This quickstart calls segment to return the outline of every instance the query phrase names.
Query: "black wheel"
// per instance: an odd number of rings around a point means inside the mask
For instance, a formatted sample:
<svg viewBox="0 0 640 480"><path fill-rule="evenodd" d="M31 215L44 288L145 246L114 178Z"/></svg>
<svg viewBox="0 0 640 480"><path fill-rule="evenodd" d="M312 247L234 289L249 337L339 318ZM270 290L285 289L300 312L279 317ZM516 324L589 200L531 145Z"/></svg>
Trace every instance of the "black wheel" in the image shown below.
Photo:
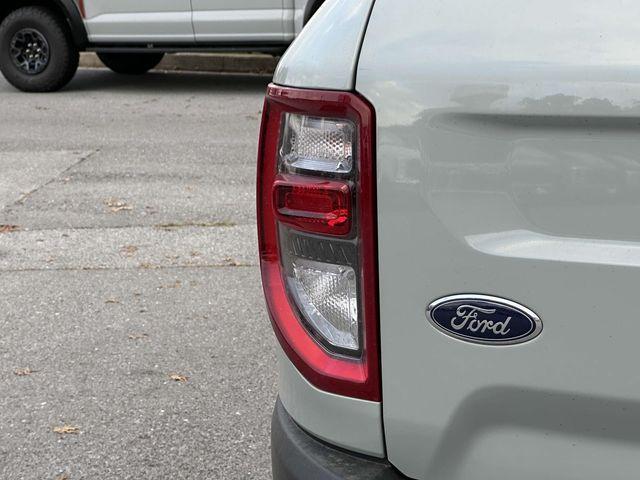
<svg viewBox="0 0 640 480"><path fill-rule="evenodd" d="M97 55L103 63L110 69L115 72L120 74L137 75L143 74L157 66L164 57L164 53L110 53L102 52Z"/></svg>
<svg viewBox="0 0 640 480"><path fill-rule="evenodd" d="M70 32L63 19L47 8L41 7L24 7L11 12L0 25L0 70L8 81L18 89L29 92L47 92L59 90L71 80L78 68L79 52L72 39Z"/></svg>

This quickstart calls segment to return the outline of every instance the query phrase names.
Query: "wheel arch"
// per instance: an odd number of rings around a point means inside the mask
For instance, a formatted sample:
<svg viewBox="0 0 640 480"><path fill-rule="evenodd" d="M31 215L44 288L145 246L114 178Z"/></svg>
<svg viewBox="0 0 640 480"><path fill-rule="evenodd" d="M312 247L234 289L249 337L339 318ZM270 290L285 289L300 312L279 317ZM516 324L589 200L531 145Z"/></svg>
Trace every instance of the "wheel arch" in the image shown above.
<svg viewBox="0 0 640 480"><path fill-rule="evenodd" d="M83 18L78 4L73 0L6 0L0 6L0 23L13 11L21 7L34 6L38 6L47 7L60 14L66 20L75 43L78 48L85 48L88 42L88 37Z"/></svg>

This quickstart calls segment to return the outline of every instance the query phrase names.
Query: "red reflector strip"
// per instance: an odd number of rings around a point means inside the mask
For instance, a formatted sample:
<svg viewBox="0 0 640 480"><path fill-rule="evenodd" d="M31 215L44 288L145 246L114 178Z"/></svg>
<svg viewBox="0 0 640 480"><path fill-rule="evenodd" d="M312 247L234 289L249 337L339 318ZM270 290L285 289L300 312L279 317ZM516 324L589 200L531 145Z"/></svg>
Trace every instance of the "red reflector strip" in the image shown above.
<svg viewBox="0 0 640 480"><path fill-rule="evenodd" d="M82 17L82 18L86 18L86 11L85 7L84 0L79 0L78 6L79 8L80 13Z"/></svg>
<svg viewBox="0 0 640 480"><path fill-rule="evenodd" d="M339 236L350 234L352 220L351 188L347 182L312 179L301 176L291 175L281 175L274 183L274 205L278 219L282 222L308 232Z"/></svg>

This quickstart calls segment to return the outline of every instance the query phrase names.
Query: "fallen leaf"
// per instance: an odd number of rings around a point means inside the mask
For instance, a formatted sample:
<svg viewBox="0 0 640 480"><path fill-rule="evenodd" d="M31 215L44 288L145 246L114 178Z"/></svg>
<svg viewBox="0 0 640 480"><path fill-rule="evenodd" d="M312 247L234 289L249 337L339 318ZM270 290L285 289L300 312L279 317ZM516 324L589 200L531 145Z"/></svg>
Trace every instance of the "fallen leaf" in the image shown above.
<svg viewBox="0 0 640 480"><path fill-rule="evenodd" d="M224 261L225 265L232 266L239 266L239 264L235 259L231 258L225 258Z"/></svg>
<svg viewBox="0 0 640 480"><path fill-rule="evenodd" d="M118 304L121 302L118 299L114 298L110 298L105 301L105 304Z"/></svg>
<svg viewBox="0 0 640 480"><path fill-rule="evenodd" d="M127 256L132 256L140 249L136 246L134 245L126 245L122 247L120 251L122 255Z"/></svg>
<svg viewBox="0 0 640 480"><path fill-rule="evenodd" d="M66 474L61 474L56 477L55 476L55 480L70 480L70 477Z"/></svg>
<svg viewBox="0 0 640 480"><path fill-rule="evenodd" d="M36 372L27 367L28 368L21 368L14 371L14 374L17 376L28 376Z"/></svg>
<svg viewBox="0 0 640 480"><path fill-rule="evenodd" d="M20 227L16 225L4 224L0 224L0 234L6 233L10 233L18 231Z"/></svg>
<svg viewBox="0 0 640 480"><path fill-rule="evenodd" d="M139 268L144 269L150 269L154 268L153 264L146 262L144 262L139 264Z"/></svg>
<svg viewBox="0 0 640 480"><path fill-rule="evenodd" d="M80 429L78 427L70 425L62 425L64 426L54 427L53 432L61 435L70 434L78 434L80 433Z"/></svg>
<svg viewBox="0 0 640 480"><path fill-rule="evenodd" d="M149 335L146 333L135 333L127 335L129 336L127 337L132 340L140 340L146 338L148 338Z"/></svg>
<svg viewBox="0 0 640 480"><path fill-rule="evenodd" d="M133 209L133 207L129 205L125 202L114 198L109 198L105 203L112 213L117 213L123 211L129 211Z"/></svg>
<svg viewBox="0 0 640 480"><path fill-rule="evenodd" d="M176 382L184 383L188 381L188 377L178 374L177 374L173 373L175 374L170 374L169 377L172 380Z"/></svg>

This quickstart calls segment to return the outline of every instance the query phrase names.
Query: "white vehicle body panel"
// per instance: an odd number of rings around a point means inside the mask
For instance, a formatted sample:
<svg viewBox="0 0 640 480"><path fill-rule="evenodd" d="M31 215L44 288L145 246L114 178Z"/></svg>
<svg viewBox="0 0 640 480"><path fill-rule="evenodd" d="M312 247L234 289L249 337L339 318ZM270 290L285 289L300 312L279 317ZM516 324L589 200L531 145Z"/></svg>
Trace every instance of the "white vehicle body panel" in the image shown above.
<svg viewBox="0 0 640 480"><path fill-rule="evenodd" d="M235 41L239 39L246 41L284 41L283 19L284 15L283 0L192 0L193 14L193 25L197 41Z"/></svg>
<svg viewBox="0 0 640 480"><path fill-rule="evenodd" d="M281 85L305 88L315 88L341 90L352 90L354 85L354 75L361 43L372 6L374 0L329 0L323 5L315 16L311 18L304 30L283 56L275 73L274 82Z"/></svg>
<svg viewBox="0 0 640 480"><path fill-rule="evenodd" d="M85 0L86 19L85 23L87 28L89 40L93 42L158 42L162 41L179 42L194 42L191 4L190 0L146 0L138 2L127 0Z"/></svg>
<svg viewBox="0 0 640 480"><path fill-rule="evenodd" d="M293 28L296 34L296 35L300 33L305 25L305 21L307 18L313 5L313 3L306 0L284 0L287 11L293 12Z"/></svg>
<svg viewBox="0 0 640 480"><path fill-rule="evenodd" d="M279 396L288 413L294 418L297 424L317 437L334 445L367 455L382 458L385 454L381 418L381 403L349 398L321 391L309 383L299 372L283 352L279 349L278 361L279 381Z"/></svg>
<svg viewBox="0 0 640 480"><path fill-rule="evenodd" d="M146 0L142 2L134 2L127 0L85 0L86 18L85 23L90 41L96 43L137 43L141 42L188 43L268 43L288 43L304 28L304 22L313 4L314 0Z"/></svg>
<svg viewBox="0 0 640 480"><path fill-rule="evenodd" d="M468 0L377 0L362 48L355 88L375 105L378 126L377 159L383 410L387 453L391 462L409 477L426 480L471 479L477 480L558 478L588 480L635 478L640 467L640 377L636 364L640 331L636 301L640 272L640 66L637 29L631 20L640 15L638 2L494 0L490 5ZM485 346L458 341L436 330L425 317L425 306L438 298L461 293L485 294L510 299L530 308L543 320L543 333L532 342L506 347Z"/></svg>

